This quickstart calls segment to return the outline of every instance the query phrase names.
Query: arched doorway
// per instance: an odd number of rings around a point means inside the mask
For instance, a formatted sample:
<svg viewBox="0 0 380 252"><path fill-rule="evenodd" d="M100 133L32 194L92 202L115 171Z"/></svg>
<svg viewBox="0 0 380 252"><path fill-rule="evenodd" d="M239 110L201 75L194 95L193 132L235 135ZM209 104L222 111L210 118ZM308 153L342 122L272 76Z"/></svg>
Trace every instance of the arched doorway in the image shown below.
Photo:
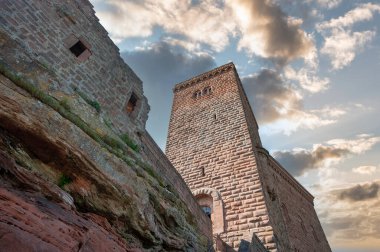
<svg viewBox="0 0 380 252"><path fill-rule="evenodd" d="M202 188L194 191L193 194L197 200L198 203L207 216L209 216L212 222L213 233L214 235L222 233L225 231L224 205L220 194L217 190L210 188Z"/></svg>

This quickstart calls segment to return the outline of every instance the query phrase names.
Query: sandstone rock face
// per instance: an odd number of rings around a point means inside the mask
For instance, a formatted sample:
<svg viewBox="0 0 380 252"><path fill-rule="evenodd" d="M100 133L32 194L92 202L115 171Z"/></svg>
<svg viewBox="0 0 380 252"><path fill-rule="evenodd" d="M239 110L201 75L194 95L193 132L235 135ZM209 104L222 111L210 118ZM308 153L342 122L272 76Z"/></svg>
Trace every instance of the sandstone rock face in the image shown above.
<svg viewBox="0 0 380 252"><path fill-rule="evenodd" d="M12 0L1 1L0 60L0 102L0 250L15 251L206 251L211 239L211 222L203 213L183 180L145 130L149 107L140 79L122 59L118 49L99 22L89 0Z"/></svg>
<svg viewBox="0 0 380 252"><path fill-rule="evenodd" d="M167 186L154 171L147 168L138 153L123 152L124 156L116 155L90 137L81 129L48 106L32 97L4 76L0 75L0 245L1 251L181 251L207 251L209 236L201 232L197 223L187 206L178 196L176 190Z"/></svg>
<svg viewBox="0 0 380 252"><path fill-rule="evenodd" d="M28 182L19 186L24 187L29 187L28 193L18 190L9 185L0 188L0 210L2 214L0 217L0 251L50 251L131 251L127 246L125 241L117 234L112 229L108 221L103 217L90 213L86 214L82 214L62 203L54 202L48 200L39 193L33 190L34 185L29 185ZM22 170L23 168L17 166L13 159L0 151L0 163L1 167L8 167L7 176L14 175L22 176L19 172L17 175L12 173L13 171ZM29 174L23 174L28 177L29 181L33 181L33 175ZM3 179L2 183L7 184Z"/></svg>

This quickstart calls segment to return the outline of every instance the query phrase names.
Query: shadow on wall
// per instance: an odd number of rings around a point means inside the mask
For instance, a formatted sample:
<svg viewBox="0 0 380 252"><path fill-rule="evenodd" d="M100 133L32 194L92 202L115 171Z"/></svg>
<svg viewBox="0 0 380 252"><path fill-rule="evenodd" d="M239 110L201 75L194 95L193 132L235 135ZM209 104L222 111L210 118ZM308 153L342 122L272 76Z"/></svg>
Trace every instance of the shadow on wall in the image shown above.
<svg viewBox="0 0 380 252"><path fill-rule="evenodd" d="M214 236L215 250L217 252L236 252L233 248L222 240L218 234ZM250 251L248 250L242 250L243 252L246 251ZM240 252L240 248L239 247L239 252ZM249 247L249 242L248 245Z"/></svg>
<svg viewBox="0 0 380 252"><path fill-rule="evenodd" d="M264 246L260 240L256 235L257 234L253 234L251 242L241 239L238 252L268 252L268 251ZM228 251L227 249L226 251Z"/></svg>

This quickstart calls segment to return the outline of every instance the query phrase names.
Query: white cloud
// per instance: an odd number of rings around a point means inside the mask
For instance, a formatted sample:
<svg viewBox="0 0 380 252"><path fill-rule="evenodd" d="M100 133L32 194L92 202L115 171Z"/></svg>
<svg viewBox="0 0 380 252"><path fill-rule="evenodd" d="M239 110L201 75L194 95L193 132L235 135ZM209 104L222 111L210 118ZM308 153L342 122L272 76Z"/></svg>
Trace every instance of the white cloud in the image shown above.
<svg viewBox="0 0 380 252"><path fill-rule="evenodd" d="M368 136L366 137L360 136L356 138L358 139L349 140L345 139L335 139L325 142L329 145L338 147L342 149L345 149L350 150L351 153L356 154L360 154L370 149L376 144L380 141L380 137L372 137Z"/></svg>
<svg viewBox="0 0 380 252"><path fill-rule="evenodd" d="M217 1L201 1L196 5L191 5L191 1L180 1L174 0L156 1L152 0L138 1L109 0L105 3L99 0L95 0L94 5L99 6L96 13L102 23L110 33L111 38L118 42L125 38L132 37L147 37L153 34L154 28L160 27L168 33L184 35L186 40L194 44L203 43L209 45L214 51L220 51L228 45L230 36L235 34L236 27L235 23L231 21L229 9L224 7ZM105 9L104 5L108 6Z"/></svg>
<svg viewBox="0 0 380 252"><path fill-rule="evenodd" d="M316 128L332 124L337 122L337 120L329 118L322 118L314 114L307 111L299 110L290 110L287 114L273 122L265 124L261 127L261 132L267 135L271 135L279 133L282 133L286 135L290 135L300 129L316 129Z"/></svg>
<svg viewBox="0 0 380 252"><path fill-rule="evenodd" d="M314 70L310 69L311 68L304 67L298 70L298 71L294 69L294 68L290 66L286 66L284 69L284 74L286 78L290 80L297 81L302 88L312 93L316 93L327 89L330 82L328 78L319 78Z"/></svg>
<svg viewBox="0 0 380 252"><path fill-rule="evenodd" d="M371 30L361 31L353 31L352 29L354 24L363 21L368 21L372 19L375 13L380 13L380 5L369 3L367 4L363 4L348 12L343 16L320 23L315 26L325 39L325 41L321 49L321 53L326 55L331 58L331 63L334 69L341 69L352 62L359 51L363 50L368 43L372 41L375 36L376 32Z"/></svg>
<svg viewBox="0 0 380 252"><path fill-rule="evenodd" d="M325 38L325 42L320 52L327 55L331 58L332 62L331 63L334 69L341 69L346 66L350 64L354 59L358 51L363 50L366 44L367 44L373 39L375 35L375 31L370 31L356 32L335 30L332 33L332 35Z"/></svg>
<svg viewBox="0 0 380 252"><path fill-rule="evenodd" d="M260 124L263 124L262 131L265 134L272 134L281 132L288 135L301 128L313 129L322 126L334 123L338 117L345 114L344 110L338 108L326 107L321 109L305 110L303 106L303 96L301 90L291 82L285 81L283 77L276 71L268 69L264 69L257 74L242 78L243 83L247 94L250 101L253 106L254 111ZM314 88L320 91L323 85L314 85ZM306 88L311 88L311 86L307 86ZM306 82L301 84L307 85Z"/></svg>
<svg viewBox="0 0 380 252"><path fill-rule="evenodd" d="M317 0L317 1L320 5L320 6L331 9L332 8L334 8L338 6L342 1L343 0Z"/></svg>
<svg viewBox="0 0 380 252"><path fill-rule="evenodd" d="M367 21L371 20L376 12L380 12L380 5L378 4L366 3L368 4L363 4L352 10L348 12L343 16L323 22L317 25L317 30L335 29L347 27L352 27L352 25L358 22L363 21Z"/></svg>
<svg viewBox="0 0 380 252"><path fill-rule="evenodd" d="M368 175L375 173L377 169L377 167L375 166L358 166L360 167L356 167L351 170L355 173L362 174L370 174Z"/></svg>
<svg viewBox="0 0 380 252"><path fill-rule="evenodd" d="M195 53L196 52L200 52L201 50L201 45L198 43L194 43L184 40L182 40L170 37L166 37L162 40L165 42L171 45L172 46L178 46L186 49L187 51Z"/></svg>
<svg viewBox="0 0 380 252"><path fill-rule="evenodd" d="M340 108L336 108L328 106L325 107L321 109L315 110L310 110L310 112L323 116L332 118L336 118L346 114L347 112L347 111Z"/></svg>

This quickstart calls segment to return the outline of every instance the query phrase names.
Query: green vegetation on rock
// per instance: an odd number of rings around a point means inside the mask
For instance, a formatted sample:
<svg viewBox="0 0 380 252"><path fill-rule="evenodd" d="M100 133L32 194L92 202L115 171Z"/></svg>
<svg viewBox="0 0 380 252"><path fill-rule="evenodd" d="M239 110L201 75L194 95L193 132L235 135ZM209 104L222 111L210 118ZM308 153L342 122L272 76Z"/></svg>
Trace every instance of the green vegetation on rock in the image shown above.
<svg viewBox="0 0 380 252"><path fill-rule="evenodd" d="M133 150L137 152L139 152L139 146L131 139L127 133L123 133L125 134L120 135L120 137L124 143L125 143Z"/></svg>
<svg viewBox="0 0 380 252"><path fill-rule="evenodd" d="M63 173L59 179L58 184L58 185L61 189L62 188L66 185L71 183L72 181L72 179L68 176L64 174Z"/></svg>
<svg viewBox="0 0 380 252"><path fill-rule="evenodd" d="M76 88L74 88L75 92L78 93L79 96L91 106L99 113L101 110L100 103L99 105L98 101L90 99L87 95Z"/></svg>
<svg viewBox="0 0 380 252"><path fill-rule="evenodd" d="M70 109L69 101L67 97L65 97L60 101L60 105L66 109L66 110L70 111L71 107Z"/></svg>
<svg viewBox="0 0 380 252"><path fill-rule="evenodd" d="M103 147L107 149L108 151L124 161L127 165L136 170L132 165L136 165L142 168L152 177L157 180L158 184L162 187L165 187L162 178L147 164L142 161L136 156L129 152L125 149L122 142L106 134L100 134L78 116L69 110L66 102L59 101L39 88L24 77L15 73L11 68L7 66L4 62L0 60L0 73L8 78L18 86L28 92L32 96L50 107L56 111L63 117L70 121L82 130L89 136ZM138 145L132 141L126 133L120 136L123 142L136 152L138 152Z"/></svg>

